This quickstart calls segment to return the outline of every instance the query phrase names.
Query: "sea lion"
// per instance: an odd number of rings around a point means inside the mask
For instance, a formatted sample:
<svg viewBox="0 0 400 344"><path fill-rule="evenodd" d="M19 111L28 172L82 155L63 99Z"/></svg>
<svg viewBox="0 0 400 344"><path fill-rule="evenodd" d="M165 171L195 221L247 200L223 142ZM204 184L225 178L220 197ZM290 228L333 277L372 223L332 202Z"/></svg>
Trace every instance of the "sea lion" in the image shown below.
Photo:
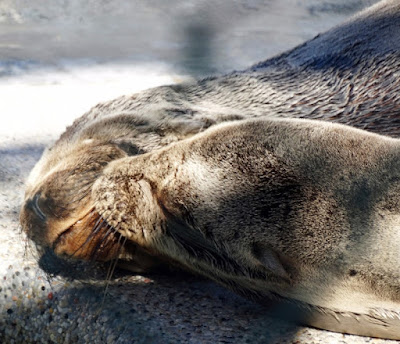
<svg viewBox="0 0 400 344"><path fill-rule="evenodd" d="M154 153L173 144L177 147L186 140L221 122L239 121L255 118L282 117L320 119L342 123L395 137L399 135L400 84L397 74L400 64L400 44L396 35L400 27L400 4L395 1L383 1L363 12L346 23L290 51L245 70L218 77L211 77L192 83L160 87L98 105L73 123L53 146L47 150L33 170L27 182L25 198L20 217L23 229L33 241L47 252L51 251L59 256L106 261L118 257L129 262L133 270L143 271L160 262L175 264L176 259L149 246L127 239L108 222L112 219L99 218L93 203L94 186L112 162L147 153ZM392 338L398 336L394 324L389 323L389 333L361 331L356 325L335 326L329 321L325 324L307 321L315 325L330 329ZM279 258L279 252L269 251L271 263L279 272L282 280L291 276ZM308 252L307 237L293 236L293 240ZM391 272L377 269L385 279L396 278ZM284 212L285 204L274 204L274 208ZM333 278L332 272L326 271L320 277ZM264 247L255 249L263 255ZM336 212L329 213L325 216L335 217ZM200 246L196 252L200 254L202 242L198 241ZM333 313L338 316L340 307ZM177 229L181 224L175 219ZM324 249L319 246L321 257ZM351 270L360 278L357 270Z"/></svg>
<svg viewBox="0 0 400 344"><path fill-rule="evenodd" d="M68 215L55 219L49 211L48 204L59 201L48 194L49 189L37 189L36 198L26 207L46 218L53 230L45 232L42 227L32 228L30 232L35 241L52 242L55 253L72 255L71 246L75 246L77 257L99 253L99 259L110 258L126 247L123 240L156 257L163 257L177 265L208 277L237 292L262 302L271 298L286 301L291 308L290 313L300 310L295 319L310 325L344 332L396 339L400 338L400 293L399 282L400 244L398 237L400 210L400 140L379 135L337 124L302 119L260 119L221 124L195 136L147 154L113 159L96 179L78 210L69 210L79 221L55 226L52 221L66 221ZM81 239L82 225L86 232ZM45 234L44 238L33 237Z"/></svg>
<svg viewBox="0 0 400 344"><path fill-rule="evenodd" d="M400 333L400 252L399 228L400 210L400 141L336 124L294 119L265 119L223 124L166 148L142 155L115 160L108 165L95 183L88 203L94 218L104 220L119 235L154 254L167 257L188 269L208 277L235 291L258 300L277 298L296 301L296 306L307 310L301 313L301 320L314 326L352 333L400 339ZM65 234L59 232L57 240L62 241Z"/></svg>

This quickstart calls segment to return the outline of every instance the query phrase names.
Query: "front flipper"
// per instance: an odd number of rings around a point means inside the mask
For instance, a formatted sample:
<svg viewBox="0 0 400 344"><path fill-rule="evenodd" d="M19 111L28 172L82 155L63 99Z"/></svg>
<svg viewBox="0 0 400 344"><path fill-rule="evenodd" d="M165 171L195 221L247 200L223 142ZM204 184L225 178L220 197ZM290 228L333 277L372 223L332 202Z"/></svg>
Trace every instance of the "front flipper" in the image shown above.
<svg viewBox="0 0 400 344"><path fill-rule="evenodd" d="M218 247L215 242L206 239L202 232L185 223L179 218L174 216L164 208L163 211L166 216L166 235L169 236L180 249L188 254L192 259L192 263L203 270L206 265L208 271L213 272L219 270L225 274L230 275L241 275L246 274L245 269L232 259L228 255L224 250Z"/></svg>
<svg viewBox="0 0 400 344"><path fill-rule="evenodd" d="M263 298L270 293L256 286L265 286L265 281L275 281L290 286L290 277L283 265L278 254L271 249L266 245L257 243L249 246L243 245L241 252L233 252L231 247L225 243L209 238L190 221L186 221L182 218L175 216L163 207L161 207L166 219L166 230L165 234L169 242L171 239L173 243L177 248L178 256L183 257L183 263L192 269L215 280L220 283L247 297Z"/></svg>

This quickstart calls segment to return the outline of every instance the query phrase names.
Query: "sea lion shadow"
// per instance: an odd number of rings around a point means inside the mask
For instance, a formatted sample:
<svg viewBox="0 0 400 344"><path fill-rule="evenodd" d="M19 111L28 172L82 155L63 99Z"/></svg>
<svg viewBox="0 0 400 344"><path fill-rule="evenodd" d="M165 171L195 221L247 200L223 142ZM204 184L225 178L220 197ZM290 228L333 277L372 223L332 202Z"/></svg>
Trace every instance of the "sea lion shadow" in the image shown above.
<svg viewBox="0 0 400 344"><path fill-rule="evenodd" d="M49 249L39 259L39 265L47 274L60 276L68 280L74 280L72 286L64 286L59 292L59 297L67 300L70 305L80 303L86 318L93 322L101 322L102 326L108 326L111 332L117 325L119 334L155 343L173 341L175 328L195 334L193 340L198 341L210 331L216 336L226 336L234 331L235 338L246 337L252 342L257 342L261 336L264 343L278 343L285 339L290 340L299 329L298 324L283 319L286 313L283 304L259 304L243 298L205 278L178 269L139 275L135 275L128 271L117 268L110 280L107 276L110 265L77 261L66 261L56 256Z"/></svg>
<svg viewBox="0 0 400 344"><path fill-rule="evenodd" d="M203 332L213 328L217 335L235 328L235 338L242 335L256 343L261 335L264 343L278 343L285 339L290 340L299 329L299 325L292 321L285 319L287 314L284 304L259 304L246 299L203 277L182 270L174 269L138 275L133 274L129 271L117 268L114 272L112 278L108 278L110 264L65 260L55 255L51 250L46 250L37 263L50 276L58 276L74 282L72 287L66 286L60 290L62 298L66 298L70 305L80 303L86 316L95 322L101 321L103 326L115 327L115 322L118 322L121 333L129 332L129 336L143 338L143 332L148 336L145 342L159 342L169 338L173 343L173 338L168 335L177 326L182 331L194 332L194 327L202 325L204 329L194 335L202 341ZM158 332L162 333L164 337L150 335L154 328L158 328ZM132 329L132 321L135 325Z"/></svg>
<svg viewBox="0 0 400 344"><path fill-rule="evenodd" d="M261 337L263 343L279 343L285 340L290 341L299 329L298 325L293 322L281 320L275 315L282 313L282 309L257 304L243 298L206 279L186 273L146 275L131 275L118 271L117 278L105 283L84 283L78 287L66 288L63 292L69 300L70 305L81 301L85 308L84 312L91 315L91 322L101 322L103 326L108 326L113 330L118 323L118 332L128 336L132 339L143 338L143 333L147 336L146 342L174 342L176 330L191 334L189 341L201 342L206 341L210 332L217 339L232 336L239 341L244 338L250 342L260 342Z"/></svg>

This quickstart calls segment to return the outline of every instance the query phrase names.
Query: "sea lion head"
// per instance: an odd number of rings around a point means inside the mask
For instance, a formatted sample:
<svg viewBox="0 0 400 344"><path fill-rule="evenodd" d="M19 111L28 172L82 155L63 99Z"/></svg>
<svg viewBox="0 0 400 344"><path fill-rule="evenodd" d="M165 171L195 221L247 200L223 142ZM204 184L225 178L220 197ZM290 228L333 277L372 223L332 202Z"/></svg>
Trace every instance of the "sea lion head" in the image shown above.
<svg viewBox="0 0 400 344"><path fill-rule="evenodd" d="M25 199L20 216L21 225L30 239L43 248L51 248L58 256L69 256L82 259L110 260L120 253L121 243L118 236L100 217L94 209L94 203L91 197L91 189L93 184L110 161L126 156L125 152L115 145L107 143L101 143L91 140L83 140L80 144L76 144L66 149L55 148L46 152L31 174L26 190Z"/></svg>
<svg viewBox="0 0 400 344"><path fill-rule="evenodd" d="M139 273L160 268L160 261L144 249L131 242L127 242L122 237L95 209L95 203L91 196L93 185L102 174L105 167L112 161L119 159L128 155L126 149L113 142L85 139L68 145L60 143L45 151L41 159L31 173L27 183L25 198L20 214L20 222L23 229L29 238L36 246L43 262L42 267L52 273L63 273L58 266L81 261L107 261L118 258L120 267Z"/></svg>
<svg viewBox="0 0 400 344"><path fill-rule="evenodd" d="M135 272L139 272L163 268L163 264L151 254L141 247L130 242L124 243L124 239L95 209L95 200L92 196L92 188L110 162L129 156L139 155L148 151L167 145L175 140L181 127L180 123L170 124L167 128L154 120L149 120L143 117L120 114L96 120L87 120L85 116L75 122L59 139L56 143L44 152L40 160L31 172L26 184L25 198L20 214L20 222L24 231L39 249L40 256L45 252L51 252L51 257L75 258L81 260L106 261L117 258L124 267ZM190 135L184 131L183 136ZM163 133L157 134L157 129Z"/></svg>

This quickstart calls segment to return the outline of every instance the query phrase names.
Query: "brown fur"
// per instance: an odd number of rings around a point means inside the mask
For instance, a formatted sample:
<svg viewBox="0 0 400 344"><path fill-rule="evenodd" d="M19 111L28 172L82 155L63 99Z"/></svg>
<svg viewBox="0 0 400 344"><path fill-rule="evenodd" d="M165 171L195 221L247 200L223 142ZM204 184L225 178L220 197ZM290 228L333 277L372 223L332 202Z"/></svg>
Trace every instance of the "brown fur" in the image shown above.
<svg viewBox="0 0 400 344"><path fill-rule="evenodd" d="M98 213L123 236L138 245L170 258L189 269L209 277L238 292L260 299L279 297L295 300L312 309L317 320L304 319L308 323L319 326L327 308L331 311L329 327L335 329L335 312L346 315L354 320L357 314L368 315L374 310L380 310L382 314L399 311L400 289L398 284L400 259L398 234L400 178L400 141L341 126L319 122L293 119L289 120L263 120L225 124L153 153L120 159L111 163L94 185L92 194ZM400 338L399 328L391 327L391 334L383 326L367 320L347 328L347 332Z"/></svg>

